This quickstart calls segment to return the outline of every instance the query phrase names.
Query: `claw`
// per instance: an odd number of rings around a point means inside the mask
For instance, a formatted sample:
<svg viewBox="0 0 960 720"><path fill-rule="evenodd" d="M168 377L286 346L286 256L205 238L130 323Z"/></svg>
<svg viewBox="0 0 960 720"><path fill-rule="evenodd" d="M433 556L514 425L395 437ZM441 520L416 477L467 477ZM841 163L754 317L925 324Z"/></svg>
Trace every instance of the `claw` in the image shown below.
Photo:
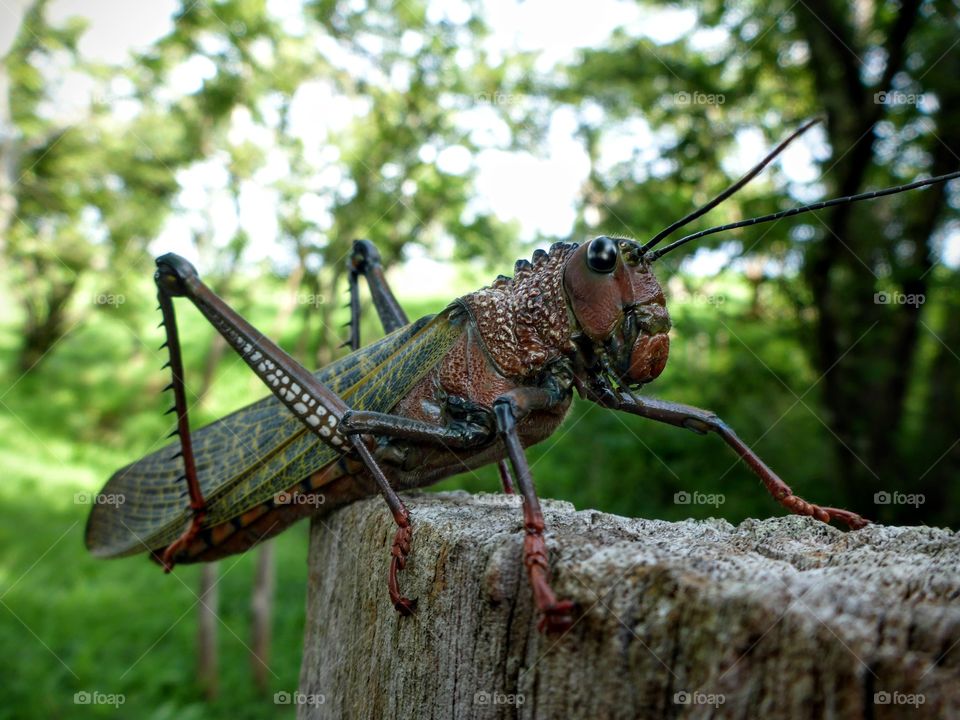
<svg viewBox="0 0 960 720"><path fill-rule="evenodd" d="M841 509L829 507L822 507L808 502L799 497L791 495L785 495L779 498L780 502L793 513L810 516L824 523L830 523L833 519L843 522L852 530L857 530L867 526L871 522L853 512Z"/></svg>
<svg viewBox="0 0 960 720"><path fill-rule="evenodd" d="M415 613L417 605L417 599L410 599L402 596L395 601L394 602L394 606L401 616L408 617Z"/></svg>
<svg viewBox="0 0 960 720"><path fill-rule="evenodd" d="M574 602L567 600L558 601L553 605L545 609L538 623L538 631L542 633L558 633L563 634L569 631L572 627L575 621L573 617L577 610L577 606Z"/></svg>
<svg viewBox="0 0 960 720"><path fill-rule="evenodd" d="M832 518L843 522L852 530L862 529L872 522L853 512L841 509L827 507L822 509Z"/></svg>

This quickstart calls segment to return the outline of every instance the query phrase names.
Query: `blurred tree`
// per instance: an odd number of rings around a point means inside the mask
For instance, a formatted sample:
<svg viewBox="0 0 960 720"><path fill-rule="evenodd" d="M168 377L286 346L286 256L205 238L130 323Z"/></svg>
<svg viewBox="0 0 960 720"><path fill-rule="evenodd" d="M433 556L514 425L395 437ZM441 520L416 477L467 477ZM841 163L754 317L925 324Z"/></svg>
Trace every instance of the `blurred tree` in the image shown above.
<svg viewBox="0 0 960 720"><path fill-rule="evenodd" d="M68 134L68 128L41 117L41 106L45 97L44 79L37 65L44 61L52 62L53 54L62 53L76 61L76 40L83 27L77 23L57 30L45 22L46 0L40 0L17 8L22 11L14 42L0 62L0 219L0 246L8 263L16 262L22 276L15 287L24 313L24 341L20 364L23 370L33 366L62 335L66 324L66 308L78 282L77 269L90 261L82 244L76 242L78 233L77 173L67 169L59 187L51 188L56 181L48 175L64 152L74 154L79 166L90 149L84 138ZM39 206L45 209L42 217L32 215Z"/></svg>
<svg viewBox="0 0 960 720"><path fill-rule="evenodd" d="M483 37L483 25L475 18L462 25L427 20L426 2L375 3L363 8L347 3L306 3L303 33L285 32L262 0L185 3L169 33L127 67L100 67L84 60L76 50L84 26L78 21L56 29L46 19L47 0L31 3L0 74L0 121L9 114L1 137L0 228L5 228L3 250L25 316L20 367L31 368L94 303L75 302L89 270L111 270L99 282L109 286L92 297L123 296L128 274L150 272L145 247L159 233L171 209L183 209L182 171L225 167L230 178L222 190L232 197L239 221L242 194L251 187L273 187L281 199L280 231L301 261L297 272L308 284L306 298L332 298L351 239L364 234L380 245L388 262L397 258L407 242L425 243L452 234L473 251L491 253L509 243L515 233L489 217L464 214L471 187L471 169L444 170L436 159L443 150L460 144L469 158L470 143L450 112L451 98L465 94L471 70L462 55ZM311 148L288 132L293 103L311 85L321 85L347 117L324 113ZM247 243L242 228L220 248L212 214L194 230L208 277L233 273ZM45 69L54 59L70 72L88 77L97 87L85 112L67 119L50 112L58 97ZM314 304L305 310L317 315L324 331L314 335L313 354L332 345L329 305ZM322 282L316 274L322 266L334 270Z"/></svg>
<svg viewBox="0 0 960 720"><path fill-rule="evenodd" d="M954 2L883 2L865 6L819 0L807 3L731 3L683 4L698 16L695 29L663 45L619 31L608 48L585 52L552 94L580 109L583 133L594 164L584 204L599 218L597 229L649 237L733 180L730 160L738 149L755 145L757 129L772 144L804 118L825 112L828 155L819 159L825 196L846 195L956 169L960 159L960 51L957 47L958 9ZM877 490L923 492L936 507L952 483L945 462L927 472L914 449L935 435L956 464L955 424L931 409L922 418L906 416L910 395L927 391L918 349L925 338L937 345L937 384L954 406L960 398L960 366L949 343L938 344L926 313L941 278L957 276L937 263L936 237L957 217L957 198L949 203L944 185L925 192L900 195L867 205L844 206L798 221L794 236L806 241L787 245L781 225L742 234L742 253L762 252L785 261L800 250L803 284L797 316L819 384L826 423L831 427L835 463L830 476L844 487L850 504L867 512ZM711 225L779 209L810 197L777 179L760 181L710 216ZM652 138L672 161L638 151L609 167L598 167L601 143L638 118L649 125ZM927 296L927 306L880 304L873 300L877 291ZM884 519L911 520L915 508L878 508ZM931 521L930 505L921 511Z"/></svg>
<svg viewBox="0 0 960 720"><path fill-rule="evenodd" d="M307 3L307 12L320 27L318 34L332 39L337 50L326 57L326 79L337 95L364 109L348 122L340 123L325 136L326 147L334 150L328 164L335 169L333 183L324 185L324 168L308 164L303 141L283 134L279 138L292 172L280 185L280 220L284 239L294 247L304 279L302 351L313 356L317 366L329 361L340 335L331 331L332 299L338 296L345 268L344 262L353 238L364 237L376 243L388 267L397 262L408 242L434 247L440 238L455 239L457 257L497 257L515 243L516 230L487 214L467 213L467 205L472 196L472 168L447 168L439 160L442 151L458 150L469 159L476 147L457 119L457 109L468 105L476 75L490 71L479 49L487 30L477 14L462 24L429 20L426 1L373 1L363 5L322 1ZM322 229L309 219L303 200L325 196L329 214ZM285 127L289 106L281 107Z"/></svg>
<svg viewBox="0 0 960 720"><path fill-rule="evenodd" d="M78 54L77 41L85 27L76 20L56 29L46 19L47 0L31 3L21 22L16 40L1 64L9 77L7 102L13 108L3 149L6 174L4 259L15 279L13 285L24 312L23 343L19 363L23 370L34 366L68 330L102 299L124 297L129 272L146 272L145 246L159 233L178 188L176 170L212 151L212 134L229 119L231 107L240 101L236 74L219 73L197 93L177 98L157 91L175 67L176 57L146 56L130 70L93 65ZM47 81L50 65L73 74L73 82L84 76L96 86L86 109L76 118L58 113L57 88ZM90 270L107 270L89 301L74 302L76 317L67 321L78 290ZM188 45L192 41L184 26L194 29L188 13L181 16L166 43ZM136 108L130 117L115 112L120 101ZM132 80L135 90L118 95L115 89ZM233 59L226 56L217 58L225 65Z"/></svg>

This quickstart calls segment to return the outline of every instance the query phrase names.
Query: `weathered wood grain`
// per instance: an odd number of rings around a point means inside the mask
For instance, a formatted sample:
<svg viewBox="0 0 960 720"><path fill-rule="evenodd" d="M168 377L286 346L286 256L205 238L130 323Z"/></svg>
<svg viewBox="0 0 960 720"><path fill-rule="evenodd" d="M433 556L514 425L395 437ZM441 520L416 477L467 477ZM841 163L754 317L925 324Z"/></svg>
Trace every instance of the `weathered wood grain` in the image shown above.
<svg viewBox="0 0 960 720"><path fill-rule="evenodd" d="M298 710L300 718L768 718L960 718L960 535L944 529L871 526L858 532L843 532L805 518L783 517L733 526L723 521L669 522L617 517L554 501L545 503L556 589L582 606L583 616L563 638L539 635L521 563L522 526L519 504L505 495L411 494L415 533L412 560L401 576L402 589L420 602L414 618L400 618L388 602L385 580L393 523L380 500L358 502L314 523L311 535L308 612Z"/></svg>

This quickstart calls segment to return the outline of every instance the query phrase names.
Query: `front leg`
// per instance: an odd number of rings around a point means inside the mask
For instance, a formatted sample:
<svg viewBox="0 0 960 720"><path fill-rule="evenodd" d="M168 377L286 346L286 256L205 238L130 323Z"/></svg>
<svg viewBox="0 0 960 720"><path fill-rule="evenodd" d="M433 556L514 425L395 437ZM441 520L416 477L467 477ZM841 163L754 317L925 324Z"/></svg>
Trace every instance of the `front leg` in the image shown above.
<svg viewBox="0 0 960 720"><path fill-rule="evenodd" d="M712 412L678 403L634 396L624 397L619 399L607 398L594 400L612 408L690 430L699 434L716 433L739 455L759 478L775 500L793 513L811 516L825 523L835 519L842 521L852 529L859 529L867 525L868 521L855 513L842 509L821 506L810 503L795 495L789 486L749 447L738 437L734 431Z"/></svg>
<svg viewBox="0 0 960 720"><path fill-rule="evenodd" d="M491 410L462 397L448 395L445 400L444 418L443 423L439 425L416 419L393 414L371 411L349 411L344 415L340 428L342 433L350 435L360 434L377 435L418 443L424 443L449 449L470 449L479 447L493 440L495 432L495 421Z"/></svg>
<svg viewBox="0 0 960 720"><path fill-rule="evenodd" d="M498 432L504 443L523 501L525 535L524 548L524 561L536 605L541 614L538 630L550 632L566 632L572 625L576 605L568 600L558 600L550 584L550 571L544 535L545 522L528 463L517 430L517 421L534 410L550 408L557 405L565 399L561 390L535 387L521 387L506 393L495 401L494 408Z"/></svg>

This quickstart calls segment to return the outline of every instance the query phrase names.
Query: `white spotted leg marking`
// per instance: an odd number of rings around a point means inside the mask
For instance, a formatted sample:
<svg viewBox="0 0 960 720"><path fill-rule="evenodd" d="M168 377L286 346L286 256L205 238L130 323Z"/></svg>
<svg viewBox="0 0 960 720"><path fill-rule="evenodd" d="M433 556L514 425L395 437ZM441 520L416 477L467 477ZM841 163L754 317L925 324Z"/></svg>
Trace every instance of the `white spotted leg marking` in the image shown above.
<svg viewBox="0 0 960 720"><path fill-rule="evenodd" d="M257 330L201 282L195 270L187 261L172 254L158 258L158 264L167 267L175 277L170 294L187 296L286 407L321 440L340 452L348 451L347 440L339 432L339 425L344 415L350 409L345 402L278 346ZM351 435L348 442L363 462L391 510L398 528L391 550L391 561L388 585L391 599L400 613L411 614L416 602L405 597L399 592L396 575L404 566L411 548L412 534L409 512L392 487L366 445L367 437Z"/></svg>

